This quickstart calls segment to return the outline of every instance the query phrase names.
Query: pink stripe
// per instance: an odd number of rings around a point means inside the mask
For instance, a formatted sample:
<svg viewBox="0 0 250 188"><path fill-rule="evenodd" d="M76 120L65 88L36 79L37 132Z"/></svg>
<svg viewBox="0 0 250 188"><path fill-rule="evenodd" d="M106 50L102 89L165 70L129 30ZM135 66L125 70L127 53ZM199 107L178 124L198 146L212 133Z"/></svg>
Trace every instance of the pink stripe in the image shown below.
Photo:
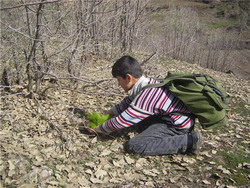
<svg viewBox="0 0 250 188"><path fill-rule="evenodd" d="M177 103L177 99L176 101L175 98L173 98L173 102L175 100L175 101L172 105L170 104L168 111L169 112L174 108L176 103Z"/></svg>
<svg viewBox="0 0 250 188"><path fill-rule="evenodd" d="M153 112L154 111L153 106L155 100L156 102L157 97L157 94L159 90L158 91L156 87L152 92L149 100L147 104L147 106L146 110L151 111L149 112Z"/></svg>
<svg viewBox="0 0 250 188"><path fill-rule="evenodd" d="M153 91L155 90L151 89L150 89L145 100L145 102L143 106L143 110L144 108L146 111L147 108L146 107L148 106L149 102L152 102L150 100L153 95Z"/></svg>
<svg viewBox="0 0 250 188"><path fill-rule="evenodd" d="M127 110L126 112L130 115L137 118L144 119L146 118L142 116L140 116L138 115L131 112L132 111Z"/></svg>
<svg viewBox="0 0 250 188"><path fill-rule="evenodd" d="M155 108L157 103L159 99L160 94L161 96L162 90L158 90L156 96L155 96L153 104L151 106L151 112L154 112L154 108ZM158 111L155 113L160 113Z"/></svg>
<svg viewBox="0 0 250 188"><path fill-rule="evenodd" d="M144 99L147 93L147 91L144 91L142 95L142 97L141 95L138 99L138 105L140 108L143 104L142 103L143 100L144 102Z"/></svg>
<svg viewBox="0 0 250 188"><path fill-rule="evenodd" d="M175 120L179 118L181 116L175 115L170 117Z"/></svg>
<svg viewBox="0 0 250 188"><path fill-rule="evenodd" d="M106 128L107 128L112 131L113 130L115 130L115 128L112 124L111 121L108 121L106 124Z"/></svg>
<svg viewBox="0 0 250 188"><path fill-rule="evenodd" d="M122 123L120 124L124 124L128 126L131 126L131 124L129 124L124 121L120 118L120 116L117 117L117 119Z"/></svg>
<svg viewBox="0 0 250 188"><path fill-rule="evenodd" d="M162 96L166 93L163 93L163 90L159 90L158 93L159 94L155 97L155 101L153 105L152 106L152 112L154 112L154 110L158 109L155 107L157 107L157 103L158 103L161 97L162 94ZM155 112L158 113L159 113L159 107L158 110Z"/></svg>
<svg viewBox="0 0 250 188"><path fill-rule="evenodd" d="M186 121L183 125L178 127L178 128L182 128L186 126L191 120L190 119Z"/></svg>
<svg viewBox="0 0 250 188"><path fill-rule="evenodd" d="M151 98L153 97L153 93L151 88L150 91L148 94L144 104L143 109L147 110L148 107L150 102L151 102Z"/></svg>
<svg viewBox="0 0 250 188"><path fill-rule="evenodd" d="M163 105L164 102L166 102L166 100L168 97L168 95L165 95L165 96L161 102L159 106L159 109L161 109Z"/></svg>

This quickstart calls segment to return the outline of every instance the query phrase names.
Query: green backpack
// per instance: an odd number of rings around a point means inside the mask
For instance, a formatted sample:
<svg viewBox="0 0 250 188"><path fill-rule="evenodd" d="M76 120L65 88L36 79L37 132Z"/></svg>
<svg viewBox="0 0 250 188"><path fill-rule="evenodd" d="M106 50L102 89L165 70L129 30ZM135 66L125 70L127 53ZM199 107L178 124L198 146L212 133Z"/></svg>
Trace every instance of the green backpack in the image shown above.
<svg viewBox="0 0 250 188"><path fill-rule="evenodd" d="M217 81L210 76L205 74L195 74L172 72L168 72L168 75L164 79L158 80L161 82L157 84L150 84L144 87L144 89L148 88L161 87L167 87L176 97L180 99L189 110L199 121L203 129L208 129L227 124L227 119L226 112L225 108L228 101L229 96L225 90L218 81Z"/></svg>

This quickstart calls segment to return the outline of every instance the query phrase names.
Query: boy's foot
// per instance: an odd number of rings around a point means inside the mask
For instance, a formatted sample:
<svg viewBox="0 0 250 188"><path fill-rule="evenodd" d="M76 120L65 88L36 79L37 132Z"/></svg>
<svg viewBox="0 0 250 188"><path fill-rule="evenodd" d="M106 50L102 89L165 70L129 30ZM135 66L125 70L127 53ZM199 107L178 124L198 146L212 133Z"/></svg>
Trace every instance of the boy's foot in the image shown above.
<svg viewBox="0 0 250 188"><path fill-rule="evenodd" d="M202 134L198 132L193 132L191 133L192 141L192 147L190 151L191 154L196 155L200 152L202 140Z"/></svg>

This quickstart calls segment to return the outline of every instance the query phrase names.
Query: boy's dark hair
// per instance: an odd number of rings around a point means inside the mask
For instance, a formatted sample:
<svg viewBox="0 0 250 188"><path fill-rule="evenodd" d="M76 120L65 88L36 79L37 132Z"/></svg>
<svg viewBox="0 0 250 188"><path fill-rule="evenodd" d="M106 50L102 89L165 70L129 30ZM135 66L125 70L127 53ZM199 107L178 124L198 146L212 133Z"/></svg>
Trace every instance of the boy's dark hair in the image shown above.
<svg viewBox="0 0 250 188"><path fill-rule="evenodd" d="M142 76L143 72L139 63L136 59L130 56L123 56L115 62L112 68L112 73L113 77L121 76L124 80L126 78L126 74L130 74L134 77L136 78L140 78Z"/></svg>

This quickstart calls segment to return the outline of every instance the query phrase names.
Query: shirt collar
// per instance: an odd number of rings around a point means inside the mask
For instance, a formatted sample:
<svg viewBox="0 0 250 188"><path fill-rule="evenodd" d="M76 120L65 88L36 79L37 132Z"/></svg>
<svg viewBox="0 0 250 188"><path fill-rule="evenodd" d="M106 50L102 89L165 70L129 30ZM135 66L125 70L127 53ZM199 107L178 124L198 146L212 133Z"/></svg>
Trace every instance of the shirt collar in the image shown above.
<svg viewBox="0 0 250 188"><path fill-rule="evenodd" d="M141 91L143 87L147 85L149 81L149 79L144 76L141 76L134 85L131 90L131 96L134 97Z"/></svg>

